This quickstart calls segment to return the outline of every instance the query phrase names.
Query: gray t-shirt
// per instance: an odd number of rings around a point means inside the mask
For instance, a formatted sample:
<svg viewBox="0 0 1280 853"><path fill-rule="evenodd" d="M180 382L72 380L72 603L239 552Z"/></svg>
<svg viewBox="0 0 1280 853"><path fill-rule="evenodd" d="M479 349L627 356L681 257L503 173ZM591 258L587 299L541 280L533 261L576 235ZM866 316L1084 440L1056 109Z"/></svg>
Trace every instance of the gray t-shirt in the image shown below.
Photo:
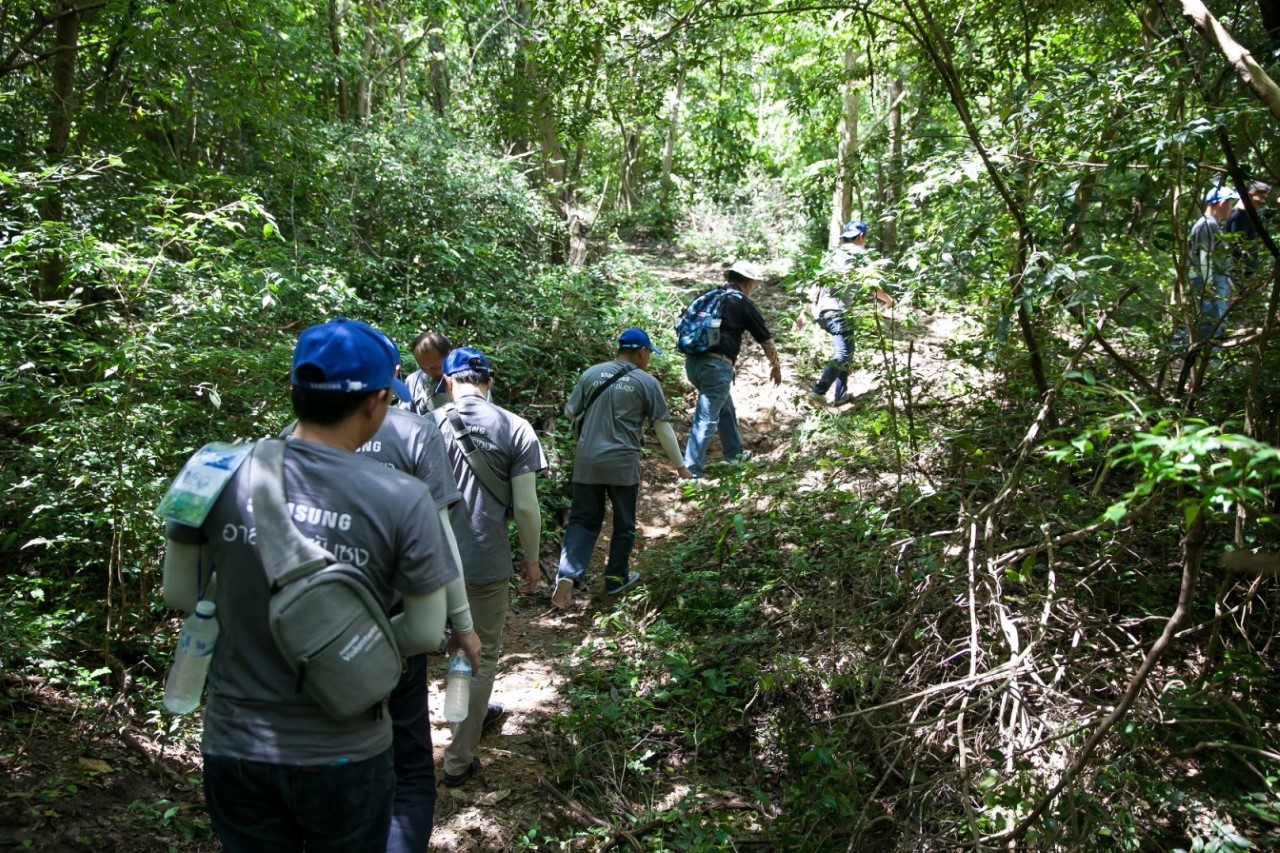
<svg viewBox="0 0 1280 853"><path fill-rule="evenodd" d="M1205 214L1194 223L1188 238L1189 273L1191 277L1206 280L1210 279L1215 275L1231 275L1233 258L1220 238L1221 224L1210 214Z"/></svg>
<svg viewBox="0 0 1280 853"><path fill-rule="evenodd" d="M296 683L296 677L276 648L268 623L270 592L254 542L256 530L251 509L251 458L241 466L223 490L203 526L218 581L216 599L220 631L211 668L204 722L203 750L205 754L287 765L321 765L344 759L357 762L379 754L391 745L390 715L365 715L343 723L329 718ZM420 480L347 452L308 441L292 440L286 445L284 486L289 514L299 530L339 558L363 569L382 605L389 607L397 594L430 594L457 576L427 488Z"/></svg>
<svg viewBox="0 0 1280 853"><path fill-rule="evenodd" d="M830 252L824 260L822 268L825 278L817 299L812 308L812 314L816 319L826 312L842 312L846 309L851 290L855 284L854 273L860 266L867 254L866 249L858 244L843 244Z"/></svg>
<svg viewBox="0 0 1280 853"><path fill-rule="evenodd" d="M450 509L450 521L457 541L467 584L479 584L497 582L510 577L513 570L513 558L506 518L507 508L484 487L472 469L448 419L449 407L433 411L433 415L444 437L454 476L464 498ZM544 471L548 463L532 426L524 419L475 395L464 395L455 405L464 423L471 428L473 442L498 479L509 482L519 475Z"/></svg>
<svg viewBox="0 0 1280 853"><path fill-rule="evenodd" d="M463 497L454 478L440 430L431 416L423 417L402 409L390 408L382 426L369 442L357 449L357 453L390 467L410 474L428 485L437 509L450 507Z"/></svg>
<svg viewBox="0 0 1280 853"><path fill-rule="evenodd" d="M640 453L644 445L643 429L646 422L671 420L663 389L656 379L637 367L614 382L600 394L586 411L581 434L577 444L572 481L585 484L634 485L640 483ZM614 360L590 367L582 374L566 405L566 412L572 417L578 413L594 390L626 366L626 362Z"/></svg>
<svg viewBox="0 0 1280 853"><path fill-rule="evenodd" d="M413 398L408 401L401 401L400 406L416 414L429 416L431 411L442 407L449 402L449 396L443 380L435 380L421 370L416 370L405 380Z"/></svg>
<svg viewBox="0 0 1280 853"><path fill-rule="evenodd" d="M357 452L386 466L407 473L424 482L430 490L437 509L450 507L462 498L454 480L445 448L443 436L432 418L419 416L403 409L389 408L383 424L373 438L357 449ZM280 438L290 438L296 422L282 431Z"/></svg>

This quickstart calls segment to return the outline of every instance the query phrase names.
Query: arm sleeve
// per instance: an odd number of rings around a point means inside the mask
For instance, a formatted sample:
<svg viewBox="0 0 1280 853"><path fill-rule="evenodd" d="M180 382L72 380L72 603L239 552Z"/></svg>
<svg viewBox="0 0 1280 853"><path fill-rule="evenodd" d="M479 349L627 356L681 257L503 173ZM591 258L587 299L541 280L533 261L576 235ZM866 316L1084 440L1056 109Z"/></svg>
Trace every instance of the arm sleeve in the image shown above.
<svg viewBox="0 0 1280 853"><path fill-rule="evenodd" d="M392 629L402 655L409 656L439 649L442 644L446 618L446 593L443 587L424 595L404 595L404 612L392 618Z"/></svg>
<svg viewBox="0 0 1280 853"><path fill-rule="evenodd" d="M684 466L683 458L679 446L677 438L671 425L668 420L655 421L654 428L658 438L669 460L678 470Z"/></svg>
<svg viewBox="0 0 1280 853"><path fill-rule="evenodd" d="M539 559L541 517L536 492L536 473L525 473L512 478L513 512L525 563Z"/></svg>
<svg viewBox="0 0 1280 853"><path fill-rule="evenodd" d="M568 416L573 417L581 410L584 400L583 387L584 383L581 378L574 388L565 406L565 412Z"/></svg>
<svg viewBox="0 0 1280 853"><path fill-rule="evenodd" d="M184 554L178 554L179 550L184 551L193 547L170 543L164 562L163 581L163 596L166 606L189 613L194 611L198 598L198 565Z"/></svg>
<svg viewBox="0 0 1280 853"><path fill-rule="evenodd" d="M441 507L438 512L446 541L457 571L457 577L446 585L447 615L456 631L464 634L474 630L466 592L463 568L457 541L450 522L447 508Z"/></svg>

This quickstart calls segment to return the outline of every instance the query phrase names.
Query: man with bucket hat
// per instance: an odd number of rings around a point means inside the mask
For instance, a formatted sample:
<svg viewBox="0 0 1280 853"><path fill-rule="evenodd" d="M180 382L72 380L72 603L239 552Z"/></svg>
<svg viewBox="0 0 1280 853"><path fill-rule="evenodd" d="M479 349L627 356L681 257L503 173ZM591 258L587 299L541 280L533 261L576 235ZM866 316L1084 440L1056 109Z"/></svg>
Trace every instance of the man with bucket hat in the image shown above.
<svg viewBox="0 0 1280 853"><path fill-rule="evenodd" d="M724 460L738 462L744 455L731 393L735 364L742 345L744 333L750 334L761 346L771 366L770 380L776 385L781 384L781 367L769 330L759 309L749 296L763 280L763 275L755 265L744 261L737 261L724 271L725 288L728 292L722 303L718 341L706 351L685 356L686 376L699 393L684 454L684 463L694 479L701 478L704 472L708 444L713 433L719 433Z"/></svg>
<svg viewBox="0 0 1280 853"><path fill-rule="evenodd" d="M395 785L391 719L383 703L354 719L334 720L297 683L297 677L273 640L267 617L271 594L256 541L251 479L256 457L250 455L228 478L200 526L203 555L194 567L177 561L165 567L164 592L168 604L189 610L205 592L213 595L221 628L209 677L203 739L205 798L213 826L227 850L292 849L383 852L386 848ZM440 647L446 616L446 585L458 575L441 533L430 489L421 481L356 454L382 425L393 395L409 395L395 375L401 356L386 336L361 322L341 318L304 330L295 348L291 373L292 403L298 423L284 448L283 483L289 521L312 540L356 566L385 609L399 596L405 611L391 622L401 654L411 655ZM199 564L216 566L216 590L200 589Z"/></svg>
<svg viewBox="0 0 1280 853"><path fill-rule="evenodd" d="M551 604L560 609L568 607L575 588L582 585L604 518L606 502L612 506L613 524L608 557L604 572L606 594L617 595L638 582L641 575L629 569L629 558L634 545L640 477L640 455L644 445L643 429L646 421L651 422L668 459L682 478L692 477L682 460L663 389L646 370L654 353L662 354L643 330L632 326L619 335L615 359L594 365L583 372L564 409L574 421L577 444L572 479L572 502Z"/></svg>

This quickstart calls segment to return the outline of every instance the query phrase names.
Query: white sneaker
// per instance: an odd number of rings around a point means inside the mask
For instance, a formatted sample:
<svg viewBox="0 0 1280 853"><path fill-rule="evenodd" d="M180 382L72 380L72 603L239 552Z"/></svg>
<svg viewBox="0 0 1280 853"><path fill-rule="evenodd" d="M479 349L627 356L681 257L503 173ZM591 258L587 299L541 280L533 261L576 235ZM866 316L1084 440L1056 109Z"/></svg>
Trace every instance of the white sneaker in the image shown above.
<svg viewBox="0 0 1280 853"><path fill-rule="evenodd" d="M628 577L622 584L614 588L610 588L606 587L606 593L611 596L618 595L640 582L641 578L640 574L633 570L629 572Z"/></svg>
<svg viewBox="0 0 1280 853"><path fill-rule="evenodd" d="M551 598L551 602L554 607L562 610L568 608L572 599L574 585L572 580L565 578L559 578L556 583L554 591Z"/></svg>

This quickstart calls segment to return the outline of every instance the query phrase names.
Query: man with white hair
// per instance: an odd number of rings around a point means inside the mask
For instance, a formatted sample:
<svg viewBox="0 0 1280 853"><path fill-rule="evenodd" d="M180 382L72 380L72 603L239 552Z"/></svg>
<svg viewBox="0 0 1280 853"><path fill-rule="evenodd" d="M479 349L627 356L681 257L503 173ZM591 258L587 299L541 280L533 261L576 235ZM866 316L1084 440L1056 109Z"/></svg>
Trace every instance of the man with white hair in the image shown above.
<svg viewBox="0 0 1280 853"><path fill-rule="evenodd" d="M744 332L750 334L761 346L771 366L771 380L776 385L781 384L781 367L769 330L759 309L749 296L763 280L763 274L751 263L737 261L725 271L725 288L728 292L722 303L718 341L705 352L685 355L686 376L699 393L684 455L685 466L695 480L702 477L706 461L707 447L713 432L719 432L724 459L732 463L750 455L743 450L731 393L735 364L741 348Z"/></svg>

